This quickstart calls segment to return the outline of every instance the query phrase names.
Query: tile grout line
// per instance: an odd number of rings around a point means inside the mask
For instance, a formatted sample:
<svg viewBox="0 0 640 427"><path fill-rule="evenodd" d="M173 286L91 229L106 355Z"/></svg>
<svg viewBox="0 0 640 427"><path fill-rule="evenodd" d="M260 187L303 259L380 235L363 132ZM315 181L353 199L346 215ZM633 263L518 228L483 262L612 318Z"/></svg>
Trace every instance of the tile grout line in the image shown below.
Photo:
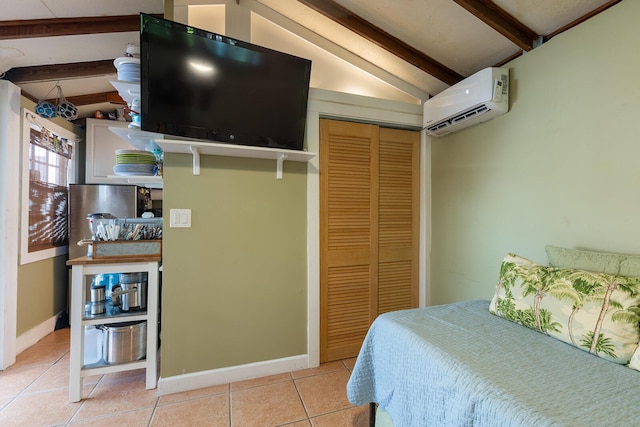
<svg viewBox="0 0 640 427"><path fill-rule="evenodd" d="M147 427L151 427L153 420L156 415L156 411L158 407L160 399L160 396L157 396L156 394L155 401L151 415L148 422ZM157 386L156 389L157 391Z"/></svg>
<svg viewBox="0 0 640 427"><path fill-rule="evenodd" d="M76 410L71 416L70 418L65 425L68 426L72 423L80 411L85 405L86 403L86 399L82 399L82 389L81 391L81 399L80 401L81 403ZM104 375L100 377L100 378L91 388L89 392L88 396L90 396L97 386L103 379ZM67 395L69 392L69 385L67 388ZM84 381L83 383L83 389L84 387ZM67 352L66 354L71 352Z"/></svg>
<svg viewBox="0 0 640 427"><path fill-rule="evenodd" d="M293 384L296 390L296 392L305 412L306 418L309 422L310 424L311 422L311 418L309 412L302 396L299 389L297 384L296 379L292 379Z"/></svg>
<svg viewBox="0 0 640 427"><path fill-rule="evenodd" d="M232 422L232 415L233 417L232 410L232 392L231 383L229 383L228 386L228 427L232 427L233 423Z"/></svg>
<svg viewBox="0 0 640 427"><path fill-rule="evenodd" d="M71 417L67 423L67 426L74 422L77 416L80 411L86 404L91 395L96 389L105 379L105 375L103 373L100 377L96 383L92 385L88 393L86 398L82 398L82 396L84 389L84 379L83 382L83 386L81 391L81 401L80 399L81 404Z"/></svg>

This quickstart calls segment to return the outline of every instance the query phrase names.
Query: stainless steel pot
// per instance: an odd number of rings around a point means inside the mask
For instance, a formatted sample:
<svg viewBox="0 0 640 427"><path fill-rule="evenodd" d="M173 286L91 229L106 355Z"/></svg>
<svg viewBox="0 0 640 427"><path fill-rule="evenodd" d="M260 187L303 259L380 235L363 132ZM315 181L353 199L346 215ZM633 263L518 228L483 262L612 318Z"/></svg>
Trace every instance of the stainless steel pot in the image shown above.
<svg viewBox="0 0 640 427"><path fill-rule="evenodd" d="M147 282L140 282L138 283L121 283L113 288L111 295L113 304L115 306L120 306L122 311L141 310L146 308L147 292Z"/></svg>
<svg viewBox="0 0 640 427"><path fill-rule="evenodd" d="M93 282L90 289L90 311L91 315L102 314L106 311L106 306L105 285L95 285Z"/></svg>
<svg viewBox="0 0 640 427"><path fill-rule="evenodd" d="M103 331L103 358L106 364L120 364L142 359L146 357L146 337L147 325L145 320L140 322L130 322L104 325L100 327Z"/></svg>
<svg viewBox="0 0 640 427"><path fill-rule="evenodd" d="M100 302L105 301L106 297L105 285L92 285L90 289L90 301L93 302Z"/></svg>

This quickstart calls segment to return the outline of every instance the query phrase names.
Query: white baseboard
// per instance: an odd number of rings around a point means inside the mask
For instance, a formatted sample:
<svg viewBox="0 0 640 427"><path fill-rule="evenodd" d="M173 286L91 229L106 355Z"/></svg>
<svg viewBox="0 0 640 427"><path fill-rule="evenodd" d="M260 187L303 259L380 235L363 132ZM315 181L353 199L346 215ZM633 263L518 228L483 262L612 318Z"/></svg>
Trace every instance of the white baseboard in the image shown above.
<svg viewBox="0 0 640 427"><path fill-rule="evenodd" d="M17 337L16 344L16 355L24 351L55 330L55 327L57 320L61 313L58 314Z"/></svg>
<svg viewBox="0 0 640 427"><path fill-rule="evenodd" d="M223 368L174 376L159 379L157 389L157 394L159 396L202 388L239 381L247 380L272 375L279 374L309 368L309 355L305 355L293 356L285 358Z"/></svg>

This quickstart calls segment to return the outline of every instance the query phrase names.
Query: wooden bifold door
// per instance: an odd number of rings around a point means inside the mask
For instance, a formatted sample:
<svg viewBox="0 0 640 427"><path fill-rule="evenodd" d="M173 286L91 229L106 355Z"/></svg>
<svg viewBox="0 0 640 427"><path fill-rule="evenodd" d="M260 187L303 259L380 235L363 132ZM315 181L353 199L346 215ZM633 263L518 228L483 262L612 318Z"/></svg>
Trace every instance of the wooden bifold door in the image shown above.
<svg viewBox="0 0 640 427"><path fill-rule="evenodd" d="M324 362L356 356L369 327L378 314L389 311L417 307L418 301L419 211L419 133L415 131L385 128L376 125L321 119L320 126L320 361Z"/></svg>

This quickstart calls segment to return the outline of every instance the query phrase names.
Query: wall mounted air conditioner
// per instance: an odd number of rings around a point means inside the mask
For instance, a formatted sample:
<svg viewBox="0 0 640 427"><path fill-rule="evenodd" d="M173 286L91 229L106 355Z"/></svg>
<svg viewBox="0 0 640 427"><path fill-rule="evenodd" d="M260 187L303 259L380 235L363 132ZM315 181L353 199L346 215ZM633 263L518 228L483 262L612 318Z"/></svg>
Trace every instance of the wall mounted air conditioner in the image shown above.
<svg viewBox="0 0 640 427"><path fill-rule="evenodd" d="M505 68L494 68L485 68L478 72L438 94L424 103L423 118L423 127L430 136L442 136L490 119L507 112L509 108L509 70Z"/></svg>

